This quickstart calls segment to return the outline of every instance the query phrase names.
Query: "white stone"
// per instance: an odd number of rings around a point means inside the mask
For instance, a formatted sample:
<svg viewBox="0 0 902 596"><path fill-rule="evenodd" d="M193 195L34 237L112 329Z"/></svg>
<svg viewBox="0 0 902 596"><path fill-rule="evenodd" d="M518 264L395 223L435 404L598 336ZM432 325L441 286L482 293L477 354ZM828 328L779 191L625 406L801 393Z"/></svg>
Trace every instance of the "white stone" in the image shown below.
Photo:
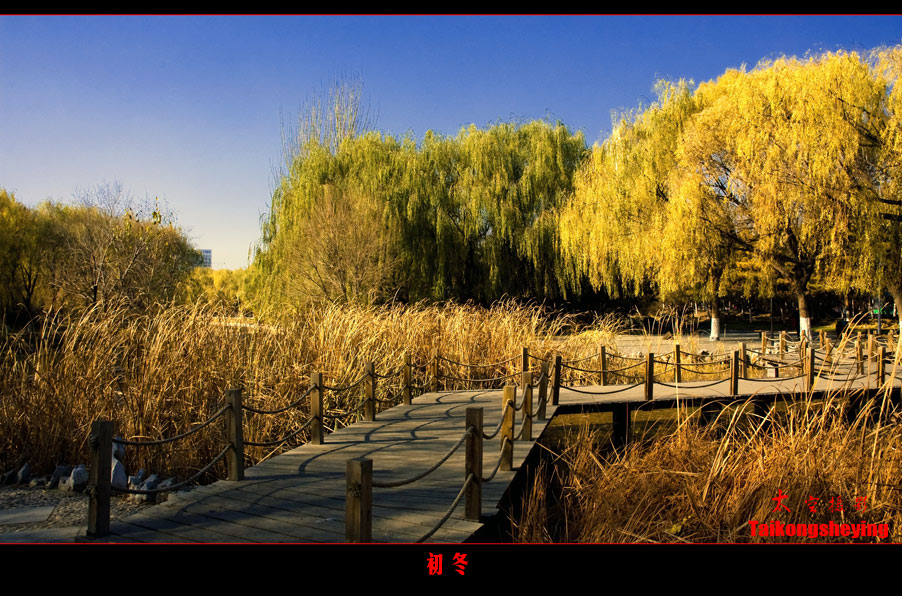
<svg viewBox="0 0 902 596"><path fill-rule="evenodd" d="M128 479L124 464L115 457L113 457L111 463L111 485L118 488L127 488L128 484Z"/></svg>

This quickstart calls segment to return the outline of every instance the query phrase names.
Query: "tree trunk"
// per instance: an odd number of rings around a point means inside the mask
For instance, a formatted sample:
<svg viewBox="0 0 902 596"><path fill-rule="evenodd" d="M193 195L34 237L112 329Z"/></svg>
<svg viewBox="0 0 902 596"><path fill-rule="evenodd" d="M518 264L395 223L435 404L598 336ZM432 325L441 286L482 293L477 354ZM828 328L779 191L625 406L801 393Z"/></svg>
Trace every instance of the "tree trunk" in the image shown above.
<svg viewBox="0 0 902 596"><path fill-rule="evenodd" d="M719 341L720 339L721 328L720 313L720 305L719 298L715 295L711 302L711 325L710 340L715 341Z"/></svg>
<svg viewBox="0 0 902 596"><path fill-rule="evenodd" d="M800 336L811 337L811 320L808 308L806 295L803 291L797 293L799 312L799 318L800 322L799 329Z"/></svg>
<svg viewBox="0 0 902 596"><path fill-rule="evenodd" d="M902 336L902 284L888 284L887 288L893 298L896 312L900 336Z"/></svg>

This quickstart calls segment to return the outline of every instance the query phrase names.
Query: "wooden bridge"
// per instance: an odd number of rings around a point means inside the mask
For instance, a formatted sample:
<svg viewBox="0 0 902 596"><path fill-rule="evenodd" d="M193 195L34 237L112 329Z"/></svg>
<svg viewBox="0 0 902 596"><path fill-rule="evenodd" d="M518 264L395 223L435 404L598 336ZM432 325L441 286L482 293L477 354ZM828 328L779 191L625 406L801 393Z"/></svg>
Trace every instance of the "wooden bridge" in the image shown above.
<svg viewBox="0 0 902 596"><path fill-rule="evenodd" d="M186 492L173 492L168 501L129 518L109 523L111 422L97 421L92 428L91 500L87 540L117 542L457 542L486 538L485 523L504 515L512 481L534 456L536 442L560 408L589 408L613 411L615 445L629 442L632 412L638 409L698 405L709 418L725 403L750 399L761 416L776 401L843 391L850 399L848 411L854 414L871 394L899 385L898 361L886 352L897 348L891 337L886 347L873 337L846 340L836 348L822 334L819 347L763 335L761 347L752 351L744 345L726 358L686 354L677 344L669 354L636 358L606 353L604 346L593 356L570 361L536 358L526 351L504 363L519 364L518 371L492 378L454 377L453 370L488 366L456 363L437 356L429 363L422 395L411 396L418 386L411 381L415 367L407 359L398 372L403 378L402 403L376 413L376 371L370 363L360 380L346 388L328 387L317 373L303 399L311 399L310 442L245 470L243 446L264 444L243 441L242 412L278 414L287 407L268 412L243 405L240 390L229 391L228 404L204 424L225 416L229 429L229 444L206 469L225 457L229 463L229 479ZM363 385L362 421L328 434L323 431L323 392L348 390ZM496 389L441 389L439 384L504 382L519 381ZM180 439L188 433L153 443Z"/></svg>

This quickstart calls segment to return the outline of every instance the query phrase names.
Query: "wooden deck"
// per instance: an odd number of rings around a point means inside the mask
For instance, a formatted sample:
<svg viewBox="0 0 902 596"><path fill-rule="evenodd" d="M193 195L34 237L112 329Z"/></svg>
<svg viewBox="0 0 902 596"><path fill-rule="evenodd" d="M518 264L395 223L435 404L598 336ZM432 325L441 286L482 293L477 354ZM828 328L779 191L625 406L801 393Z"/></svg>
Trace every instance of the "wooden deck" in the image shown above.
<svg viewBox="0 0 902 596"><path fill-rule="evenodd" d="M346 460L363 457L374 460L373 482L387 482L409 478L433 466L464 435L466 407L484 407L484 432L490 435L501 419L501 390L428 393L413 399L412 406L400 405L379 413L375 422L360 422L326 435L324 445L306 444L245 470L246 479L240 482L221 481L186 492L173 494L169 500L142 513L111 524L111 535L101 540L112 542L345 542ZM373 542L415 542L432 529L455 499L465 479L463 445L444 464L428 476L409 485L388 489L373 488ZM483 516L493 516L517 469L535 445L535 441L515 441L512 472L498 471L493 480L483 485ZM462 542L483 525L463 520L464 501L459 502L454 514L427 542ZM500 434L484 443L484 476L490 476L500 455ZM533 420L533 437L538 437L547 425L547 421ZM547 412L549 421L556 408L549 406ZM518 419L515 432L522 427Z"/></svg>
<svg viewBox="0 0 902 596"><path fill-rule="evenodd" d="M246 470L244 482L222 481L184 493L176 493L166 502L137 515L111 524L111 535L102 540L113 542L345 542L346 460L365 457L373 460L373 482L386 482L409 478L431 467L461 438L465 428L465 408L479 405L484 408L484 431L490 434L500 421L502 390L427 393L414 399L411 406L400 405L379 413L375 422L361 422L326 435L324 445L306 444ZM373 490L373 541L378 542L415 542L435 526L457 495L464 481L464 450L462 446L437 471L411 484L397 488ZM771 398L805 390L805 378L781 379L738 380L738 397L731 394L729 381L712 385L713 380L682 383L676 387L655 383L653 400L660 407L681 398ZM624 390L622 385L577 387L580 392L561 387L559 405L646 404L644 384ZM514 445L513 471L499 473L483 486L483 517L495 515L518 469L537 443L519 440ZM464 520L462 500L450 518L427 542L461 542L472 536L483 524ZM850 380L816 378L815 392L849 388L876 388L874 373ZM500 454L500 434L484 443L483 476L490 476ZM533 438L539 437L558 408L548 405L546 421L534 420ZM833 371L833 376L850 376L851 368ZM522 426L518 411L515 433Z"/></svg>

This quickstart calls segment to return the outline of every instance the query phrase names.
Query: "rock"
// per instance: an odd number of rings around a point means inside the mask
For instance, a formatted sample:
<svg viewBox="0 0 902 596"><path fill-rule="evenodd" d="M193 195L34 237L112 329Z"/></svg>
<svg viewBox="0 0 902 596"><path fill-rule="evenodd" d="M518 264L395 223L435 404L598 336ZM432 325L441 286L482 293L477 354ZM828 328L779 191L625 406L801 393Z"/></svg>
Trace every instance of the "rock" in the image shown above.
<svg viewBox="0 0 902 596"><path fill-rule="evenodd" d="M144 469L139 469L136 475L130 476L128 478L128 488L133 489L138 489L145 477L146 473Z"/></svg>
<svg viewBox="0 0 902 596"><path fill-rule="evenodd" d="M128 479L124 464L115 457L113 456L111 464L111 485L118 488L127 488L128 484Z"/></svg>
<svg viewBox="0 0 902 596"><path fill-rule="evenodd" d="M177 483L175 477L171 477L162 481L157 487L159 489L165 489L170 487ZM165 501L169 499L170 493L166 492L167 493L161 493L157 495L157 501L161 502Z"/></svg>
<svg viewBox="0 0 902 596"><path fill-rule="evenodd" d="M112 445L112 456L116 459L122 461L125 457L125 446L114 441ZM116 436L115 439L122 439L122 436Z"/></svg>
<svg viewBox="0 0 902 596"><path fill-rule="evenodd" d="M49 489L57 488L62 478L68 478L73 470L73 466L65 466L57 465L51 476L50 480L46 486Z"/></svg>
<svg viewBox="0 0 902 596"><path fill-rule="evenodd" d="M16 477L17 484L28 484L31 478L31 472L30 465L26 462L19 470Z"/></svg>
<svg viewBox="0 0 902 596"><path fill-rule="evenodd" d="M90 477L89 472L84 465L80 465L73 469L69 479L68 485L70 486L69 490L80 492L86 488Z"/></svg>
<svg viewBox="0 0 902 596"><path fill-rule="evenodd" d="M29 486L33 488L38 487L44 486L48 481L47 477L43 476L41 477L35 478L30 481Z"/></svg>
<svg viewBox="0 0 902 596"><path fill-rule="evenodd" d="M156 474L152 474L142 483L138 487L139 490L152 490L158 487L160 483L160 477ZM142 502L155 502L155 495L151 494L139 494L137 495L133 495L135 501Z"/></svg>

